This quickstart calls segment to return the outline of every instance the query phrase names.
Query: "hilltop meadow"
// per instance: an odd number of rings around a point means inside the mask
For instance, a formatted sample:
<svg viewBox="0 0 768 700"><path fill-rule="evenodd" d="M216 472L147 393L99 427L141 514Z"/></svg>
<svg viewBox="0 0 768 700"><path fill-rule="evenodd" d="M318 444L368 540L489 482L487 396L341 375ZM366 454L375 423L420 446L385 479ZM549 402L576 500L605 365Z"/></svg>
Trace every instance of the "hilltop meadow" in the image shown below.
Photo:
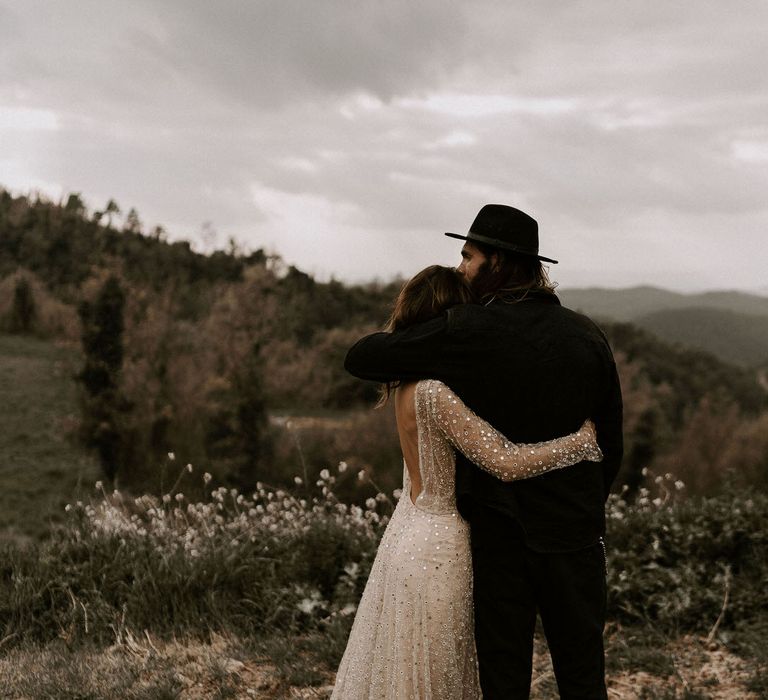
<svg viewBox="0 0 768 700"><path fill-rule="evenodd" d="M399 494L402 466L391 409L372 409L379 388L346 375L341 365L347 348L361 335L381 327L402 281L353 285L319 281L265 251L220 250L202 255L185 242L169 242L161 226L147 230L135 209L125 214L114 200L91 210L77 193L57 202L0 191L0 417L0 500L0 696L12 698L238 698L327 697L375 549ZM768 622L765 582L768 578L768 342L760 329L716 305L697 319L725 317L732 338L744 338L744 351L727 359L722 327L701 322L685 337L667 337L676 327L672 306L649 306L645 296L631 318L603 314L601 322L614 348L626 403L626 457L608 507L609 602L608 669L612 698L759 698L768 696ZM557 697L544 641L537 641L534 698ZM571 305L591 313L583 295ZM748 311L761 319L759 300Z"/></svg>

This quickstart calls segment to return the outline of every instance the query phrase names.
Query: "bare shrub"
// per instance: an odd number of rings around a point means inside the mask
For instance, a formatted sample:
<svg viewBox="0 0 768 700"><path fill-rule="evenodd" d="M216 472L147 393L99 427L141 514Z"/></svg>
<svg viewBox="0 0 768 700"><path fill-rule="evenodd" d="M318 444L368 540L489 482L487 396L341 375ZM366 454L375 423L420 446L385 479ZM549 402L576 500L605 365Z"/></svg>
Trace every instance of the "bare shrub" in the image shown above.
<svg viewBox="0 0 768 700"><path fill-rule="evenodd" d="M751 418L743 416L733 404L721 405L705 397L685 422L674 447L656 460L654 467L656 471L677 473L692 493L709 494L717 492L728 481L757 486L766 483L768 459L768 413Z"/></svg>
<svg viewBox="0 0 768 700"><path fill-rule="evenodd" d="M64 303L51 294L41 280L33 273L27 270L20 269L0 281L0 330L10 332L14 331L13 308L15 292L22 280L28 285L31 297L34 301L35 314L28 330L38 337L53 339L73 344L79 341L80 324L75 307Z"/></svg>

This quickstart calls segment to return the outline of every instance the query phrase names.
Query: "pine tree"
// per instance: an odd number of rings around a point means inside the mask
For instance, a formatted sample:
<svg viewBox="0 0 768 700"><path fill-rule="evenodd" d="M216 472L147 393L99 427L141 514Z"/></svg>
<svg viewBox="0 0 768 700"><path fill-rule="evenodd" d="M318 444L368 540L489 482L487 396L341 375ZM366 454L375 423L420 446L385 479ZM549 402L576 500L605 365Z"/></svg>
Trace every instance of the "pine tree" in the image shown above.
<svg viewBox="0 0 768 700"><path fill-rule="evenodd" d="M25 277L20 277L15 286L13 303L10 316L10 330L14 333L28 333L31 331L37 315L36 305L34 299L31 285Z"/></svg>
<svg viewBox="0 0 768 700"><path fill-rule="evenodd" d="M118 279L111 275L103 285L95 302L83 302L79 310L82 326L82 343L85 356L85 364L78 377L84 388L82 436L85 444L97 450L103 471L107 478L114 482L121 460L121 436L119 426L119 416L125 405L119 391L119 375L123 359L124 295Z"/></svg>
<svg viewBox="0 0 768 700"><path fill-rule="evenodd" d="M242 489L252 488L256 481L258 470L269 456L270 448L267 432L268 420L263 381L263 372L260 345L256 343L242 363L236 375L231 378L228 390L218 389L207 397L214 408L209 416L205 442L207 456L230 481Z"/></svg>

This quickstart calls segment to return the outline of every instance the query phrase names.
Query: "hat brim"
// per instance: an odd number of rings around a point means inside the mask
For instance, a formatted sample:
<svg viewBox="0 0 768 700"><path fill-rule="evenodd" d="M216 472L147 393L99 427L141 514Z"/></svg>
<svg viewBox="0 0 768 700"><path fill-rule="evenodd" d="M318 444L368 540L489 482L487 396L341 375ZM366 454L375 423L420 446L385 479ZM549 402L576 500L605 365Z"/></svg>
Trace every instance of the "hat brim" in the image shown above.
<svg viewBox="0 0 768 700"><path fill-rule="evenodd" d="M462 240L466 240L472 242L474 241L495 247L507 250L531 257L535 257L540 260L554 264L558 264L558 261L541 255L528 252L499 240L486 237L475 234L471 237L454 233L445 232L446 236Z"/></svg>

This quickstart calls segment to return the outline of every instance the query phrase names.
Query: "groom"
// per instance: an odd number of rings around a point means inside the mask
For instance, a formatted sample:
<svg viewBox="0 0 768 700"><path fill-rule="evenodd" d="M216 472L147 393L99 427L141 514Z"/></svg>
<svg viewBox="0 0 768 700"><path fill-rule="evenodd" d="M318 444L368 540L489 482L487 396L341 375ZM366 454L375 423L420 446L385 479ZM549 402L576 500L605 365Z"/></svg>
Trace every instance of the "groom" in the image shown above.
<svg viewBox="0 0 768 700"><path fill-rule="evenodd" d="M470 408L514 442L540 442L576 431L587 417L595 422L603 463L585 462L524 481L502 483L457 454L457 501L460 512L470 521L474 577L475 634L484 700L511 700L529 697L534 633L537 611L543 623L561 698L606 698L603 642L606 596L604 533L604 504L622 458L622 401L615 363L603 332L589 319L561 306L541 262L558 262L538 254L538 223L524 212L506 205L486 205L481 209L467 235L445 234L465 241L459 271L471 285L481 303L455 307L439 318L399 332L373 334L360 340L348 353L344 367L358 378L380 381L438 378L452 388Z"/></svg>

